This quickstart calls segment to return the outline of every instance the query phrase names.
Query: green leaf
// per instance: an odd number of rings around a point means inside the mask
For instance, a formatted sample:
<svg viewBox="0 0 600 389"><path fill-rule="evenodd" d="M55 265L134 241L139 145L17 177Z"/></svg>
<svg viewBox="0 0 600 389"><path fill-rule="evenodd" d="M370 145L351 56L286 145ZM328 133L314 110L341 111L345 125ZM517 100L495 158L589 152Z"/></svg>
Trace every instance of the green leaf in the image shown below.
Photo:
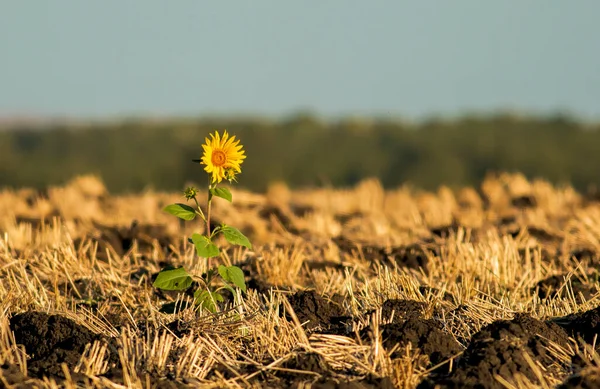
<svg viewBox="0 0 600 389"><path fill-rule="evenodd" d="M240 268L235 266L231 266L227 267L221 264L218 268L219 273L224 280L229 282L233 284L239 288L244 292L246 292L246 286L243 272Z"/></svg>
<svg viewBox="0 0 600 389"><path fill-rule="evenodd" d="M205 290L198 289L194 294L195 302L203 308L208 310L213 313L216 313L216 302L220 302L224 301L223 296L216 292L212 292Z"/></svg>
<svg viewBox="0 0 600 389"><path fill-rule="evenodd" d="M196 251L199 257L208 258L214 257L219 255L219 250L217 246L213 244L211 240L205 236L196 233L193 234L191 239L196 248Z"/></svg>
<svg viewBox="0 0 600 389"><path fill-rule="evenodd" d="M224 288L231 292L232 296L235 296L236 295L235 291L232 286L227 283L224 283L223 288Z"/></svg>
<svg viewBox="0 0 600 389"><path fill-rule="evenodd" d="M158 273L157 277L153 284L154 287L165 290L176 290L181 291L186 289L190 287L193 281L192 277L191 277L183 267L179 267L179 268L164 270Z"/></svg>
<svg viewBox="0 0 600 389"><path fill-rule="evenodd" d="M234 244L240 245L246 247L250 249L253 247L247 237L242 234L239 230L233 227L224 225L221 229L221 231L224 235L226 239L229 243Z"/></svg>
<svg viewBox="0 0 600 389"><path fill-rule="evenodd" d="M196 217L196 211L191 207L185 204L178 203L167 206L162 210L168 213L178 217L184 220L191 221Z"/></svg>
<svg viewBox="0 0 600 389"><path fill-rule="evenodd" d="M210 189L211 194L214 196L222 198L230 202L232 202L232 195L228 188L222 187L216 187Z"/></svg>

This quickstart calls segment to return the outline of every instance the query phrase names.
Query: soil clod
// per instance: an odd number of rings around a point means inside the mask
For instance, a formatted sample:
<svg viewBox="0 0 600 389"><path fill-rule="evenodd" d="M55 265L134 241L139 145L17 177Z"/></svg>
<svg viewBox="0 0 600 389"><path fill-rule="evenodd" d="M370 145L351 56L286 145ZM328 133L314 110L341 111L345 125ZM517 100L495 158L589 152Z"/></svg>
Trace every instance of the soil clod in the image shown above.
<svg viewBox="0 0 600 389"><path fill-rule="evenodd" d="M561 327L571 336L575 338L581 338L591 344L594 340L595 336L600 333L600 307L598 307L587 311L579 313L551 319L550 322Z"/></svg>
<svg viewBox="0 0 600 389"><path fill-rule="evenodd" d="M10 319L10 328L14 333L17 344L23 344L28 355L28 372L33 377L52 376L64 378L64 374L61 367L61 363L66 363L69 368L74 368L78 362L86 345L103 338L68 318L58 315L49 315L45 313L32 311L16 315Z"/></svg>
<svg viewBox="0 0 600 389"><path fill-rule="evenodd" d="M382 325L380 329L384 347L389 351L393 350L391 357L396 358L404 355L404 348L410 343L413 349L419 349L422 354L427 355L431 366L447 361L456 356L462 351L462 348L452 335L444 331L440 322L434 319L425 319L417 317L409 317L408 320ZM362 331L363 338L368 331L368 328Z"/></svg>
<svg viewBox="0 0 600 389"><path fill-rule="evenodd" d="M347 329L348 325L352 321L351 317L345 315L343 309L336 304L332 302L327 301L313 290L307 291L300 291L288 297L288 299L300 323L305 325L305 328L309 331L313 331L323 333L342 333L349 332L351 328ZM288 314L288 320L292 319Z"/></svg>
<svg viewBox="0 0 600 389"><path fill-rule="evenodd" d="M524 356L525 352L535 361L539 362L543 366L547 366L547 372L554 370L559 373L564 368L563 363L556 355L548 350L551 343L566 349L569 344L567 333L561 329L558 325L537 320L526 314L517 314L513 320L501 320L490 324L474 335L469 345L462 355L458 360L455 370L448 376L434 377L427 379L420 384L419 388L433 388L436 384L441 388L467 388L500 389L505 387L494 377L498 375L512 383L515 374L521 374L534 383L540 383L536 374Z"/></svg>

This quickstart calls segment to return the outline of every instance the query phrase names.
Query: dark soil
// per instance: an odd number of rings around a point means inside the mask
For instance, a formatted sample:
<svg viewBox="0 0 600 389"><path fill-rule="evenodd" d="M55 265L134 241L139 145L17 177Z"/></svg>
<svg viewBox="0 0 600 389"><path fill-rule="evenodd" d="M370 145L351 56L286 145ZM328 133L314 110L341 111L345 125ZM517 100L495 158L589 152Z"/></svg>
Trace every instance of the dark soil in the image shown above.
<svg viewBox="0 0 600 389"><path fill-rule="evenodd" d="M600 307L584 312L557 318L551 320L552 323L561 327L566 331L569 336L576 338L581 338L585 341L591 344L594 340L595 336L600 333Z"/></svg>
<svg viewBox="0 0 600 389"><path fill-rule="evenodd" d="M307 291L300 291L288 297L288 299L297 317L301 324L305 324L305 328L309 331L324 333L341 334L349 334L352 329L352 317L346 315L343 309L337 304L332 301L328 301L319 295L315 291L309 290ZM292 318L286 313L288 320Z"/></svg>
<svg viewBox="0 0 600 389"><path fill-rule="evenodd" d="M103 375L115 382L123 383L123 375L119 366L117 352L118 345L115 339L106 338L93 332L65 317L58 315L51 315L41 312L26 312L14 316L10 321L10 328L14 333L17 344L23 345L28 356L28 376L36 378L50 377L61 380L65 378L61 365L63 362L67 365L73 378L83 383L85 379L84 375L75 374L72 370L77 364L87 344L98 340L106 342L109 346L109 370ZM186 388L191 387L189 383L176 381L171 378L162 376L156 372L148 372L152 388ZM16 366L2 366L4 379L24 385L27 380L20 372ZM189 333L189 325L179 320L175 320L166 327L178 337ZM146 322L140 321L138 331L143 336L151 330Z"/></svg>
<svg viewBox="0 0 600 389"><path fill-rule="evenodd" d="M386 323L390 322L395 323L399 323L412 318L419 318L423 317L423 312L427 304L423 302L419 302L412 300L391 299L385 301L381 307L382 315L382 322ZM373 314L375 310L367 312L367 316Z"/></svg>
<svg viewBox="0 0 600 389"><path fill-rule="evenodd" d="M311 388L318 389L393 389L394 387L393 382L387 377L366 377L366 378L354 380L342 380L331 378L320 380L313 384Z"/></svg>
<svg viewBox="0 0 600 389"><path fill-rule="evenodd" d="M251 382L265 388L304 388L308 387L326 389L374 389L379 388L392 389L393 385L390 379L371 376L353 379L343 374L349 372L340 372L333 369L320 354L309 352L299 352L275 369L267 369L254 376ZM211 377L217 373L227 379L235 377L233 373L223 365L216 365L207 376ZM257 366L246 366L242 368L241 374L247 374L258 372Z"/></svg>
<svg viewBox="0 0 600 389"><path fill-rule="evenodd" d="M427 268L429 261L428 253L430 254L428 250L423 246L416 244L415 245L403 246L397 247L391 250L387 256L387 263L385 260L383 264L394 265L416 270L423 269L427 274Z"/></svg>
<svg viewBox="0 0 600 389"><path fill-rule="evenodd" d="M141 267L136 270L131 273L130 272L129 278L132 283L137 284L138 284L143 281L149 282L152 276L150 270L144 267Z"/></svg>
<svg viewBox="0 0 600 389"><path fill-rule="evenodd" d="M52 217L44 218L35 218L19 215L14 218L16 219L15 220L16 224L30 224L33 230L37 230L44 224L48 224L52 222ZM57 216L59 215L54 215Z"/></svg>
<svg viewBox="0 0 600 389"><path fill-rule="evenodd" d="M388 266L413 269L417 270L422 269L427 273L427 267L429 260L428 255L432 251L423 245L417 244L389 248L371 245L361 245L342 237L337 237L332 240L338 247L341 253L352 255L362 255L368 261Z"/></svg>
<svg viewBox="0 0 600 389"><path fill-rule="evenodd" d="M273 383L273 387L302 388L309 384L311 388L332 389L360 389L375 388L393 389L392 381L387 378L368 377L360 379L350 380L347 378L340 379L338 373L330 367L321 355L314 353L309 353L303 352L297 354L282 365L283 368L292 370L294 371L282 371L274 373L275 379L267 379L267 382Z"/></svg>
<svg viewBox="0 0 600 389"><path fill-rule="evenodd" d="M289 206L294 215L298 216L299 217L304 217L308 215L310 213L315 212L315 208L311 206L309 206L293 204L293 205Z"/></svg>
<svg viewBox="0 0 600 389"><path fill-rule="evenodd" d="M181 337L187 335L191 332L190 323L177 319L166 325L166 328L177 337Z"/></svg>
<svg viewBox="0 0 600 389"><path fill-rule="evenodd" d="M528 234L532 237L544 244L555 243L561 241L561 237L553 233L542 228L535 227L529 226L527 229Z"/></svg>
<svg viewBox="0 0 600 389"><path fill-rule="evenodd" d="M97 252L100 259L106 257L106 249L111 248L117 255L121 256L127 253L133 246L136 241L140 252L145 253L151 252L155 244L159 245L165 254L170 252L169 246L172 242L167 233L166 227L161 225L154 225L140 224L136 221L133 221L130 227L125 228L121 227L96 225L100 234L97 236L90 236L99 243Z"/></svg>
<svg viewBox="0 0 600 389"><path fill-rule="evenodd" d="M334 216L336 220L340 222L341 224L345 224L351 221L356 219L356 220L360 219L364 217L364 213L357 211L355 212L345 213L341 214L337 214Z"/></svg>
<svg viewBox="0 0 600 389"><path fill-rule="evenodd" d="M339 271L343 271L346 267L341 263L332 261L322 260L312 260L310 261L305 261L304 264L309 271L316 270L322 270L331 269Z"/></svg>
<svg viewBox="0 0 600 389"><path fill-rule="evenodd" d="M299 370L303 371L307 371L326 376L330 375L332 369L322 356L316 353L299 353L294 355L295 356L288 360L281 366L287 369Z"/></svg>
<svg viewBox="0 0 600 389"><path fill-rule="evenodd" d="M563 297L567 295L567 290L565 284L568 274L561 274L557 275L551 276L538 282L534 288L532 288L532 292L537 291L540 298L549 298L556 294L562 295ZM570 280L571 287L578 301L580 292L587 301L597 292L596 288L589 284L583 282L575 277L571 277Z"/></svg>
<svg viewBox="0 0 600 389"><path fill-rule="evenodd" d="M80 300L103 300L104 298L101 287L92 280L85 278L79 278L81 279L76 279L72 282L66 282L63 284L58 285L58 289L62 292L67 296Z"/></svg>
<svg viewBox="0 0 600 389"><path fill-rule="evenodd" d="M13 316L10 321L10 328L14 333L17 344L23 345L28 355L28 369L29 375L34 377L51 376L64 378L64 374L61 368L61 363L66 363L70 369L74 368L78 362L87 344L103 338L96 334L67 318L59 315L50 315L40 312L26 312Z"/></svg>
<svg viewBox="0 0 600 389"><path fill-rule="evenodd" d="M190 380L182 380L184 381L177 380L173 377L162 377L155 373L148 373L140 375L143 381L146 375L149 379L151 389L185 389L198 387L198 384L194 385L194 381ZM100 376L107 378L114 383L121 385L127 385L123 378L123 371L117 367Z"/></svg>
<svg viewBox="0 0 600 389"><path fill-rule="evenodd" d="M427 355L431 366L447 361L462 351L462 348L452 335L444 331L439 321L432 319L425 319L412 316L402 322L397 322L380 326L384 346L389 352L398 345L399 347L391 354L392 358L400 357L405 354L403 348L410 343L413 350L418 348L423 355Z"/></svg>
<svg viewBox="0 0 600 389"><path fill-rule="evenodd" d="M568 254L570 258L573 258L579 262L585 262L590 265L598 265L599 260L599 256L597 252L591 249L587 248L580 248L570 251Z"/></svg>
<svg viewBox="0 0 600 389"><path fill-rule="evenodd" d="M514 207L523 209L526 208L532 208L537 206L537 202L536 198L532 195L524 195L516 197L515 197L511 199L511 203Z"/></svg>
<svg viewBox="0 0 600 389"><path fill-rule="evenodd" d="M279 285L274 285L269 283L262 279L256 265L256 257L251 256L242 263L238 265L243 271L245 276L247 289L251 289L255 290L260 294L268 294L271 289L276 290L288 291L290 287Z"/></svg>
<svg viewBox="0 0 600 389"><path fill-rule="evenodd" d="M456 222L451 223L453 224L446 225L442 225L431 228L430 231L433 236L444 239L451 237L451 236L455 236L457 232L460 227Z"/></svg>
<svg viewBox="0 0 600 389"><path fill-rule="evenodd" d="M272 223L279 223L284 229L293 234L299 234L299 230L294 226L291 215L279 207L271 205L267 205L262 209L258 213L259 217L263 218L263 219Z"/></svg>
<svg viewBox="0 0 600 389"><path fill-rule="evenodd" d="M537 320L526 314L517 314L513 320L505 320L497 321L485 327L481 331L474 335L468 347L459 359L455 369L449 376L432 376L422 382L418 388L434 388L436 384L441 388L491 388L496 389L505 388L493 377L498 374L510 382L512 377L517 373L524 374L532 383L539 383L538 379L523 356L522 352L527 352L533 359L549 369L566 370L547 350L548 340L566 348L569 343L567 333L556 324Z"/></svg>
<svg viewBox="0 0 600 389"><path fill-rule="evenodd" d="M246 280L246 285L247 289L255 290L260 294L268 294L271 289L285 291L289 290L289 288L285 286L279 286L273 285L265 281L258 277L254 278L250 278Z"/></svg>
<svg viewBox="0 0 600 389"><path fill-rule="evenodd" d="M526 248L518 248L519 258L524 259L528 255L533 258L535 254L536 256L536 251L539 250L542 262L547 263L552 263L558 266L564 266L558 253L552 253L547 249L543 247L542 248L536 247L530 247ZM517 233L515 236L519 234Z"/></svg>
<svg viewBox="0 0 600 389"><path fill-rule="evenodd" d="M521 227L516 217L514 216L507 216L500 219L496 225L498 230L501 235L509 235L513 237L513 238L517 236L521 231Z"/></svg>

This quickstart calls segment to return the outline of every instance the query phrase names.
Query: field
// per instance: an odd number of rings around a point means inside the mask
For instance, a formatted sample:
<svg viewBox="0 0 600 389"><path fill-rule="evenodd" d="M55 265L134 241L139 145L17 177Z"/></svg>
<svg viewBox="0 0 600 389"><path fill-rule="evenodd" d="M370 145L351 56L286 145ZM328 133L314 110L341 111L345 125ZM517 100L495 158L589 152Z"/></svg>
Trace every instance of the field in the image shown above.
<svg viewBox="0 0 600 389"><path fill-rule="evenodd" d="M200 222L182 222L160 210L167 204L184 201L181 193L146 192L128 195L111 195L95 176L81 176L62 186L40 191L29 189L0 191L0 387L184 388L189 387L240 388L436 388L600 388L600 357L596 352L596 333L600 331L599 285L600 257L600 196L578 193L570 187L555 187L542 180L529 181L517 173L487 177L478 187L453 190L443 187L432 193L405 187L385 191L377 180L365 180L353 188L291 190L283 184L273 184L264 195L233 188L234 203L215 201L213 217L241 229L252 241L254 249L228 248L225 240L218 243L225 249L220 258L199 259L185 237L204 229ZM244 295L227 295L217 314L193 308L191 294L160 291L152 287L153 277L166 265L183 266L197 276L219 263L235 264L244 270L249 291Z"/></svg>

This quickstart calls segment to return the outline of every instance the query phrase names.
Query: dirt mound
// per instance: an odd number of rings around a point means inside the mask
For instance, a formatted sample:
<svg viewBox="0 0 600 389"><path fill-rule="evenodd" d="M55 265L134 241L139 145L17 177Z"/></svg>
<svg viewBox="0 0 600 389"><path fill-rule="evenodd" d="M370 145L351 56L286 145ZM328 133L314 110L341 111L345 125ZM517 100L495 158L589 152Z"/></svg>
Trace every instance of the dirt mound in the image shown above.
<svg viewBox="0 0 600 389"><path fill-rule="evenodd" d="M298 353L284 363L283 367L287 369L302 371L307 371L319 374L326 376L330 374L331 370L332 370L322 356L316 353Z"/></svg>
<svg viewBox="0 0 600 389"><path fill-rule="evenodd" d="M423 317L423 312L427 305L426 303L412 300L394 299L389 299L384 302L381 307L381 318L383 323L399 323L411 318L419 318ZM376 312L376 310L367 311L367 315L371 315Z"/></svg>
<svg viewBox="0 0 600 389"><path fill-rule="evenodd" d="M504 387L494 376L499 375L510 382L513 376L518 373L523 375L534 383L540 383L523 354L528 353L533 359L549 370L562 368L560 362L548 350L549 341L553 342L562 347L568 347L568 337L564 330L555 324L537 320L526 314L517 314L513 320L501 320L490 324L474 335L469 345L459 360L455 370L447 377L431 377L420 384L419 389L432 388L438 385L442 388L482 388L499 389Z"/></svg>
<svg viewBox="0 0 600 389"><path fill-rule="evenodd" d="M10 321L10 328L14 333L17 344L22 344L25 348L29 358L28 363L28 374L35 377L52 376L63 378L64 374L61 368L61 363L66 363L69 368L74 368L79 360L86 344L102 339L100 335L96 334L68 318L58 315L51 315L41 312L27 312L13 316Z"/></svg>
<svg viewBox="0 0 600 389"><path fill-rule="evenodd" d="M389 351L400 345L392 354L392 358L400 357L404 353L403 347L410 343L413 349L419 349L423 355L429 356L430 365L435 365L448 360L462 351L462 348L452 335L443 331L441 323L433 319L425 319L417 317L410 317L406 320L380 326L384 347ZM367 328L361 332L362 338L367 338L369 329Z"/></svg>
<svg viewBox="0 0 600 389"><path fill-rule="evenodd" d="M391 266L395 265L399 267L403 267L417 270L422 269L427 273L429 260L428 253L430 252L422 246L416 244L412 245L396 247L390 250L384 250L383 252L386 256L383 263Z"/></svg>
<svg viewBox="0 0 600 389"><path fill-rule="evenodd" d="M575 338L583 338L587 343L592 343L596 334L600 333L600 307L598 307L584 312L551 319L551 322L561 327L571 336Z"/></svg>
<svg viewBox="0 0 600 389"><path fill-rule="evenodd" d="M307 291L299 291L287 298L301 324L306 323L305 328L309 331L313 331L322 333L343 334L348 334L351 330L352 316L346 316L344 311L339 305L328 301L312 290ZM287 320L291 320L290 316L286 313Z"/></svg>

